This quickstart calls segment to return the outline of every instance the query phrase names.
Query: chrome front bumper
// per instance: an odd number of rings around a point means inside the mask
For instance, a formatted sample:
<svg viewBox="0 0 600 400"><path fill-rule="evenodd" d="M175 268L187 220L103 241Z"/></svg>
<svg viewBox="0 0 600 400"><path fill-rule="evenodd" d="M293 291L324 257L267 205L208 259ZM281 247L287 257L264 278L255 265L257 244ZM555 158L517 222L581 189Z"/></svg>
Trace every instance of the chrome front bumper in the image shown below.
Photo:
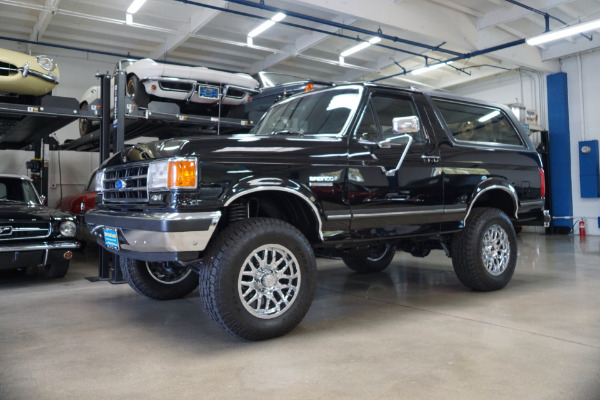
<svg viewBox="0 0 600 400"><path fill-rule="evenodd" d="M205 249L221 217L221 212L172 213L150 214L117 212L100 210L92 210L85 214L85 220L91 233L96 237L100 245L104 246L104 228L112 228L117 229L120 249L107 249L118 254L125 253L136 253L133 258L152 260L178 260L177 253L199 253Z"/></svg>

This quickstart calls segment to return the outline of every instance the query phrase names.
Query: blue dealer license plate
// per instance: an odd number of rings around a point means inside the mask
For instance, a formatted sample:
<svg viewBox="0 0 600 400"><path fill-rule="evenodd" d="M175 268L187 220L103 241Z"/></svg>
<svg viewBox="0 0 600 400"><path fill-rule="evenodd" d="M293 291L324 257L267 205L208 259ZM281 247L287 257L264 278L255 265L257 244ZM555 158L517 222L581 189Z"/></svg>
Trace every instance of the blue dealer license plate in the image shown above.
<svg viewBox="0 0 600 400"><path fill-rule="evenodd" d="M118 239L117 230L113 228L106 228L106 227L103 229L104 233L104 237L105 245L109 248L117 250L119 250L119 243Z"/></svg>

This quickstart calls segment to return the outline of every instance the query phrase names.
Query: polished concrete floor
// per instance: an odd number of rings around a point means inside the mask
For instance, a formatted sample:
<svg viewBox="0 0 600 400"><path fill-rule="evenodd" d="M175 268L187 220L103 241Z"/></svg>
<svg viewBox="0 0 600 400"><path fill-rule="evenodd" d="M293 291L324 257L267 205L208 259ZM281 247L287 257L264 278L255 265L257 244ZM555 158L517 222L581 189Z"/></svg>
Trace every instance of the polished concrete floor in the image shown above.
<svg viewBox="0 0 600 400"><path fill-rule="evenodd" d="M96 247L78 253L66 278L49 282L37 274L1 274L0 279L0 399L412 399L521 399L600 400L600 237L588 237L584 244L573 236L546 236L529 233L519 236L519 262L512 282L502 291L482 294L465 289L455 278L450 261L440 251L422 260L399 252L386 272L364 277L353 273L337 260L319 259L319 283L314 303L304 321L286 337L258 343L240 341L219 330L203 312L197 292L181 300L157 302L136 294L129 286L89 281L84 278L97 274Z"/></svg>

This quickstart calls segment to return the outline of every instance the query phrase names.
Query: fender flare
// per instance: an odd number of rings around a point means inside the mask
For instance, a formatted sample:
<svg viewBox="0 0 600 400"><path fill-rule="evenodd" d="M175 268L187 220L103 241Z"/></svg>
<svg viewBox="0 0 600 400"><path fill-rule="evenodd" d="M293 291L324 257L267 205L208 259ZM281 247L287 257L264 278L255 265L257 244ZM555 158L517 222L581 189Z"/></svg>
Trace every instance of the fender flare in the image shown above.
<svg viewBox="0 0 600 400"><path fill-rule="evenodd" d="M471 196L471 200L464 219L465 223L468 218L473 207L481 195L492 190L502 190L510 195L513 201L514 205L514 218L518 220L519 202L517 193L514 187L506 181L498 179L490 178L480 183L474 191Z"/></svg>
<svg viewBox="0 0 600 400"><path fill-rule="evenodd" d="M292 194L303 200L309 207L313 213L318 225L317 228L318 236L322 242L324 239L322 228L322 219L318 208L314 201L314 197L311 191L304 186L296 182L289 180L285 180L278 178L256 178L251 180L236 182L224 196L224 207L228 206L238 199L249 194L270 191L277 191Z"/></svg>

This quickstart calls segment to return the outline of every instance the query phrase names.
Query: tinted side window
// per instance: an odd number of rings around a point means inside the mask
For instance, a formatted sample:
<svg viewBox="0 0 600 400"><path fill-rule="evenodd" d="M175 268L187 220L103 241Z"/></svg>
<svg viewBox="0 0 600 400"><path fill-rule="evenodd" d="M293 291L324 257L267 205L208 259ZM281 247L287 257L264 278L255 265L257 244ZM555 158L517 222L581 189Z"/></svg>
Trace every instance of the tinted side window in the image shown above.
<svg viewBox="0 0 600 400"><path fill-rule="evenodd" d="M476 142L495 143L511 145L523 145L518 133L510 122L508 117L499 108L478 106L470 104L460 103L437 99L433 100L440 111L454 139L459 141Z"/></svg>
<svg viewBox="0 0 600 400"><path fill-rule="evenodd" d="M409 98L378 94L374 94L371 99L363 116L357 131L357 137L372 141L383 140L399 135L393 131L393 119L400 117L419 116L413 101ZM421 131L415 134L411 134L416 143L425 143L425 136L421 126Z"/></svg>

